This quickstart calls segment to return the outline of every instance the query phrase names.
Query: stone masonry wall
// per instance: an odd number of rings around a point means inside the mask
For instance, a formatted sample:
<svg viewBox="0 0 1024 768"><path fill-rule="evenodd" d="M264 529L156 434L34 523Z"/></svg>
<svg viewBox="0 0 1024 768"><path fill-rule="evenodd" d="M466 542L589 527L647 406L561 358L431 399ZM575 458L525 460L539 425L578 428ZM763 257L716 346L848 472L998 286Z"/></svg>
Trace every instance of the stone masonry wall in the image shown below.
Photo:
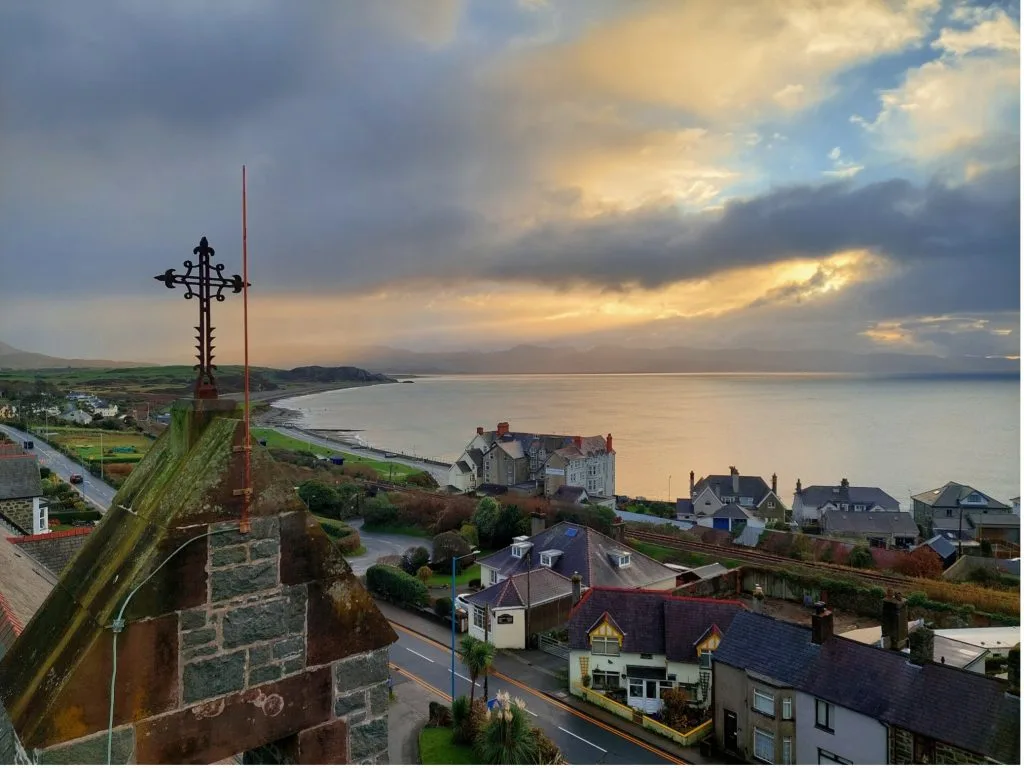
<svg viewBox="0 0 1024 768"><path fill-rule="evenodd" d="M8 539L42 564L55 575L59 575L81 548L88 536L94 531L92 527L86 528L76 528L67 530L29 536L13 537Z"/></svg>
<svg viewBox="0 0 1024 768"><path fill-rule="evenodd" d="M29 499L8 499L0 500L0 513L14 523L23 530L30 534L33 529L33 502L30 497Z"/></svg>
<svg viewBox="0 0 1024 768"><path fill-rule="evenodd" d="M914 764L914 733L898 727L890 727L889 732L889 764ZM987 764L986 759L972 752L963 750L953 746L936 741L934 745L934 764L954 765Z"/></svg>

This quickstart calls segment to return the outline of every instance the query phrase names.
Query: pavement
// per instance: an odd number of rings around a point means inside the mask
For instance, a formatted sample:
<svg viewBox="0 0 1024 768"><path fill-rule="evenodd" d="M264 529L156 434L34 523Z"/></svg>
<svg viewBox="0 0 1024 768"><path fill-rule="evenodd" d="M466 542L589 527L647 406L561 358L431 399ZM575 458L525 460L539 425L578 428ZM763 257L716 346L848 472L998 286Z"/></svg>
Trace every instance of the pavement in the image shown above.
<svg viewBox="0 0 1024 768"><path fill-rule="evenodd" d="M419 734L428 721L429 702L441 699L436 692L419 684L410 677L394 670L392 674L394 696L389 706L388 726L389 730L389 757L391 764L414 765L419 764Z"/></svg>
<svg viewBox="0 0 1024 768"><path fill-rule="evenodd" d="M95 478L80 464L71 460L36 436L5 425L0 425L0 430L19 443L28 440L34 441L34 448L27 452L37 455L41 464L66 481L73 474L83 475L84 483L73 487L95 506L105 513L111 505L117 489Z"/></svg>
<svg viewBox="0 0 1024 768"><path fill-rule="evenodd" d="M500 689L525 700L528 711L559 747L569 763L635 765L640 764L708 764L714 761L701 756L698 749L684 747L568 694L558 670L567 668L567 662L540 651L499 651L490 680L477 682L477 694L493 697ZM397 674L401 674L438 693L431 700L450 701L451 679L450 634L439 624L379 600L377 605L399 634L399 640L391 647L391 663ZM468 673L461 661L456 659L456 696L468 693Z"/></svg>

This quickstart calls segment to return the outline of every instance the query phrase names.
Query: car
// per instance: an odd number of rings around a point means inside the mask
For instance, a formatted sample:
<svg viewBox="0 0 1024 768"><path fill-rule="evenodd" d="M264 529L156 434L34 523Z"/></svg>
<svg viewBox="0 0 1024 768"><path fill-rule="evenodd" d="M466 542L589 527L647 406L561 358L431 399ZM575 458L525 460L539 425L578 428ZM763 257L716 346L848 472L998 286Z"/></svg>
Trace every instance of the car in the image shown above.
<svg viewBox="0 0 1024 768"><path fill-rule="evenodd" d="M68 481L72 484L82 484L85 480L81 474L71 474Z"/></svg>
<svg viewBox="0 0 1024 768"><path fill-rule="evenodd" d="M471 593L464 593L457 595L455 602L456 609L462 610L469 614L471 611L471 607L467 600Z"/></svg>

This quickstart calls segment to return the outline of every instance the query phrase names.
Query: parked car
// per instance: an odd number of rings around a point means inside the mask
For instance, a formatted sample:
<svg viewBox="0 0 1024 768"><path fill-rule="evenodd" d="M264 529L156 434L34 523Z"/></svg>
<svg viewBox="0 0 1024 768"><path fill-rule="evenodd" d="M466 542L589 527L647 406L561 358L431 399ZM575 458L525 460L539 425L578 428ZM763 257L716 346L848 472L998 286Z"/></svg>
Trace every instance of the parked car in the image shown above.
<svg viewBox="0 0 1024 768"><path fill-rule="evenodd" d="M85 480L81 474L71 474L68 481L72 484L82 484Z"/></svg>
<svg viewBox="0 0 1024 768"><path fill-rule="evenodd" d="M23 448L26 450L30 450L34 449L34 442L32 441L24 441L23 444Z"/></svg>

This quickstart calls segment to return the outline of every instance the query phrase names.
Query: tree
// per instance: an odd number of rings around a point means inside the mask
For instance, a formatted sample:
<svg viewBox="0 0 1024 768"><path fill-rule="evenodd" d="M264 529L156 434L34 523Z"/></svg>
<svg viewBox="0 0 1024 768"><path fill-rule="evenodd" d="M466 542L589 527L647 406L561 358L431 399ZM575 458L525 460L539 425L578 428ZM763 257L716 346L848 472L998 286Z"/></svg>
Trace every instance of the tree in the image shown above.
<svg viewBox="0 0 1024 768"><path fill-rule="evenodd" d="M333 487L313 480L309 480L302 483L299 487L298 494L312 514L340 519L342 517L343 503L338 491Z"/></svg>
<svg viewBox="0 0 1024 768"><path fill-rule="evenodd" d="M425 584L428 582L433 575L433 572L429 566L424 565L418 569L416 573L416 577Z"/></svg>
<svg viewBox="0 0 1024 768"><path fill-rule="evenodd" d="M850 552L848 561L850 566L857 568L870 568L874 566L874 560L869 548L863 545L856 545Z"/></svg>
<svg viewBox="0 0 1024 768"><path fill-rule="evenodd" d="M489 674L495 658L496 648L492 643L479 640L471 636L465 636L462 641L460 648L460 653L464 662L469 669L471 682L470 689L470 703L472 703L475 694L476 682L479 676Z"/></svg>
<svg viewBox="0 0 1024 768"><path fill-rule="evenodd" d="M501 507L491 539L491 545L496 548L508 546L516 536L528 534L529 530L529 521L517 504L508 504Z"/></svg>
<svg viewBox="0 0 1024 768"><path fill-rule="evenodd" d="M902 574L913 577L935 579L940 578L943 572L942 561L939 555L933 551L930 547L920 546L908 554L899 564L896 569Z"/></svg>
<svg viewBox="0 0 1024 768"><path fill-rule="evenodd" d="M462 537L474 547L479 546L479 538L476 526L470 523L466 523L461 526L459 532Z"/></svg>
<svg viewBox="0 0 1024 768"><path fill-rule="evenodd" d="M428 565L430 561L430 553L424 546L414 546L407 549L402 556L402 567L408 573L415 574L423 567Z"/></svg>
<svg viewBox="0 0 1024 768"><path fill-rule="evenodd" d="M473 518L473 522L476 526L480 540L490 545L495 532L501 510L498 502L493 497L483 497L477 505Z"/></svg>
<svg viewBox="0 0 1024 768"><path fill-rule="evenodd" d="M519 699L512 700L507 692L498 692L496 706L487 712L485 723L477 737L476 745L481 762L486 764L505 765L519 765L536 764L538 757L538 746L525 709L525 702Z"/></svg>
<svg viewBox="0 0 1024 768"><path fill-rule="evenodd" d="M434 537L433 542L433 560L436 565L450 571L452 559L456 557L464 558L459 561L461 566L471 565L472 559L463 557L473 551L468 542L459 535L453 531L446 531Z"/></svg>

